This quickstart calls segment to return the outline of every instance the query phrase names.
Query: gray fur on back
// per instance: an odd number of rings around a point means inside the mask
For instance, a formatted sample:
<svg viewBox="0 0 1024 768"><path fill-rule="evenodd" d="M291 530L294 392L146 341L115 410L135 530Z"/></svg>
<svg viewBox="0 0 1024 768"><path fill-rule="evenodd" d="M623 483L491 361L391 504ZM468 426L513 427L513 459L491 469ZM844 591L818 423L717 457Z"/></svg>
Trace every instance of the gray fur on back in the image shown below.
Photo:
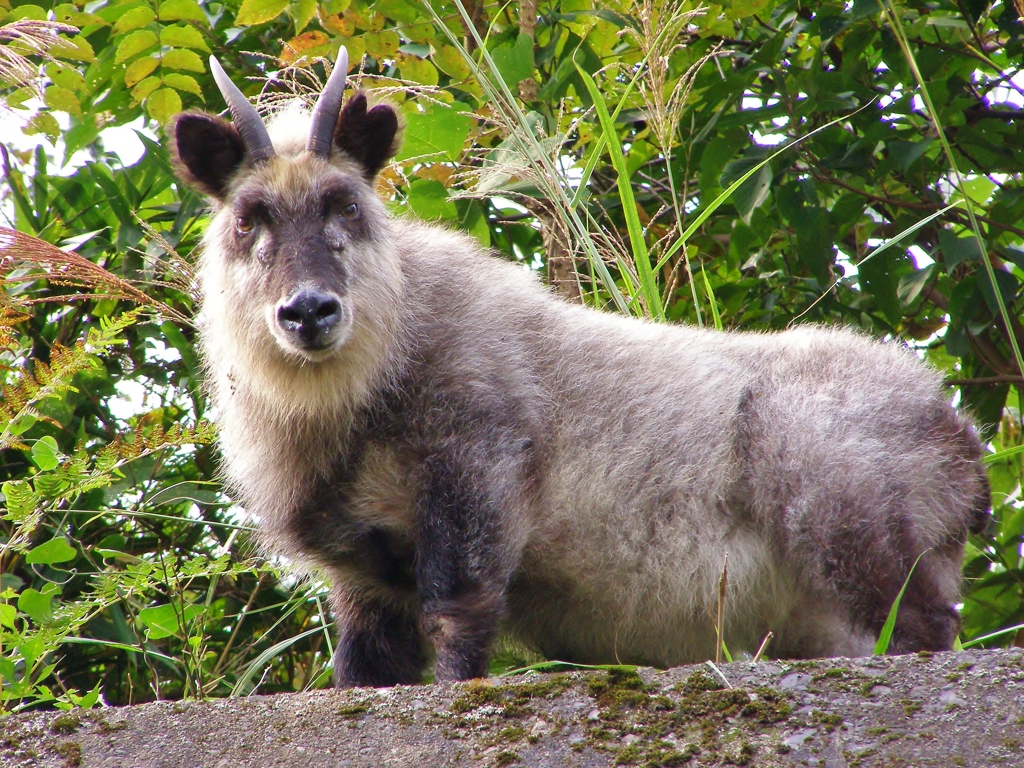
<svg viewBox="0 0 1024 768"><path fill-rule="evenodd" d="M245 508L262 518L266 549L328 570L340 636L336 667L339 685L415 682L428 656L436 653L439 679L480 675L498 624L551 657L582 662L629 662L666 666L713 657L718 581L728 556L725 642L732 651L754 650L769 630L776 635L770 652L782 656L867 654L914 561L926 549L907 591L893 643L895 651L949 648L956 634L962 543L984 522L989 494L976 432L948 403L938 374L901 347L845 330L805 327L777 334L727 333L646 322L563 303L523 268L483 253L473 240L437 227L388 216L351 159L338 152L330 165L303 152L304 118L293 114L269 127L279 156L264 167L237 170L208 231L200 272L204 293L202 338L228 481ZM342 277L326 281L289 243L312 235L288 222L313 218L317 190L329 176L351 183L360 218L334 251ZM346 336L335 348L310 356L282 342L273 311L299 285L316 285L341 298ZM260 246L273 257L245 257L235 244L236 202L253 188L276 202Z"/></svg>

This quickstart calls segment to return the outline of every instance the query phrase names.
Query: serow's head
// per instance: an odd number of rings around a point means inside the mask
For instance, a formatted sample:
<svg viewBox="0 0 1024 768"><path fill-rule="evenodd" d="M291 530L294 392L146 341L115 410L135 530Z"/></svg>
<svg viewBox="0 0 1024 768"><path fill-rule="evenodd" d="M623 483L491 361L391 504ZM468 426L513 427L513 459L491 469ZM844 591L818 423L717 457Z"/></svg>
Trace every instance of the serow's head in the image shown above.
<svg viewBox="0 0 1024 768"><path fill-rule="evenodd" d="M204 269L205 302L226 301L243 325L259 316L283 353L311 363L327 359L343 346L351 334L359 301L354 299L362 273L373 268L373 250L387 234L387 217L373 190L374 177L397 150L398 119L392 107L381 104L368 109L366 95L358 92L341 108L348 54L343 50L311 115L294 111L281 113L268 127L238 88L231 82L216 59L210 58L213 75L233 117L233 123L207 113L187 112L174 116L168 127L171 159L181 180L208 196L218 211L206 237L206 260L214 262L214 269Z"/></svg>

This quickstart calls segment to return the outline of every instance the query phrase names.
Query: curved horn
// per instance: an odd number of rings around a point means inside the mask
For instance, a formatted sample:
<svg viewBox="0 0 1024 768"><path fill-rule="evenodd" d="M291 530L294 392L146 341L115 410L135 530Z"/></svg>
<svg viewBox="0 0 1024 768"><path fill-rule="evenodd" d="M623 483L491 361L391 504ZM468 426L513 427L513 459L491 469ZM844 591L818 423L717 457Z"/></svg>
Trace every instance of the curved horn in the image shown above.
<svg viewBox="0 0 1024 768"><path fill-rule="evenodd" d="M346 75L348 67L348 56L346 48L340 47L337 61L314 109L307 150L315 155L329 160L346 81Z"/></svg>
<svg viewBox="0 0 1024 768"><path fill-rule="evenodd" d="M236 128L240 133L249 156L253 163L259 164L275 156L275 151L263 121L256 110L239 89L230 79L215 57L211 55L209 62L214 79L227 104Z"/></svg>

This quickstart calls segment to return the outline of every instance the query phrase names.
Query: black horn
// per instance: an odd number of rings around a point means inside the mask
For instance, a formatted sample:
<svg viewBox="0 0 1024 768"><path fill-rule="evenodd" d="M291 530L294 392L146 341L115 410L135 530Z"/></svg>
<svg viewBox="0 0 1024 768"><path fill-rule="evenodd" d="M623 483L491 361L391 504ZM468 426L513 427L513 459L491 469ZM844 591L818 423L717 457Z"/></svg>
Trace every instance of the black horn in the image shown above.
<svg viewBox="0 0 1024 768"><path fill-rule="evenodd" d="M226 102L236 127L240 133L247 152L253 163L259 164L275 156L275 151L262 119L256 110L240 90L230 79L215 57L211 56L209 61L214 79Z"/></svg>
<svg viewBox="0 0 1024 768"><path fill-rule="evenodd" d="M316 104L313 114L312 123L307 145L307 150L315 155L325 159L330 157L337 122L345 86L348 66L348 54L345 48L341 46L336 64Z"/></svg>

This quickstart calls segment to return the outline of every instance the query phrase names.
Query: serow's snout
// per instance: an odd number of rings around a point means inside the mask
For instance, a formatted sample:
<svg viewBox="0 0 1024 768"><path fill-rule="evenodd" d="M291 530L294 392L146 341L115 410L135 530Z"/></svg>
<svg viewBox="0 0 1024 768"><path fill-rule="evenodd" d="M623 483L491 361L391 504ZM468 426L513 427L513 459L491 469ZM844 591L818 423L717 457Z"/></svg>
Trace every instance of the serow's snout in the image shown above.
<svg viewBox="0 0 1024 768"><path fill-rule="evenodd" d="M280 328L292 342L301 348L309 350L319 350L329 347L333 343L334 331L342 320L342 306L340 301L335 295L314 290L302 290L279 303L277 309L277 322Z"/></svg>

